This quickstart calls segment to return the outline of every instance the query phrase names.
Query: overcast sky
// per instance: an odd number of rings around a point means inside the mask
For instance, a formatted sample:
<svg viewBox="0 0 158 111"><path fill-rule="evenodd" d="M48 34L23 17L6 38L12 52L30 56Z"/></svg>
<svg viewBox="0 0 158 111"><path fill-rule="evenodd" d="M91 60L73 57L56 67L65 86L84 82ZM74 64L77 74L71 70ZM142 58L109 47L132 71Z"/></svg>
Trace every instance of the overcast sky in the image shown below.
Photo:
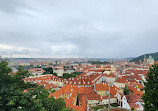
<svg viewBox="0 0 158 111"><path fill-rule="evenodd" d="M145 53L158 52L158 0L0 0L0 55L11 55L11 54L15 57L101 57L114 58L133 57L138 56Z"/></svg>

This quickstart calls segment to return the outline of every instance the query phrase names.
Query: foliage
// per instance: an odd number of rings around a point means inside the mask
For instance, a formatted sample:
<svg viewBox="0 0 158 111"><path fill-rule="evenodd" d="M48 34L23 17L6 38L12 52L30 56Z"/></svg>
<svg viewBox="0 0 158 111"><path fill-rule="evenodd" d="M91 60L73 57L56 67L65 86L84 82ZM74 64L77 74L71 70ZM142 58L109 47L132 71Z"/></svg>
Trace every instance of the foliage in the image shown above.
<svg viewBox="0 0 158 111"><path fill-rule="evenodd" d="M45 70L44 74L53 74L53 68L52 67L48 67L46 68L42 68Z"/></svg>
<svg viewBox="0 0 158 111"><path fill-rule="evenodd" d="M60 111L64 109L65 108L65 104L64 100L60 98L56 100L56 99L52 97L48 98L48 96L50 93L50 91L46 90L41 86L36 85L38 84L28 83L30 82L25 83L22 79L26 78L26 77L30 76L30 75L27 70L24 70L21 66L18 68L18 72L15 74L9 75L10 72L11 74L11 67L10 69L7 65L9 64L5 61L1 61L0 64L0 111L41 111ZM25 92L23 91L27 89L28 91Z"/></svg>
<svg viewBox="0 0 158 111"><path fill-rule="evenodd" d="M118 107L118 104L111 104L112 107Z"/></svg>
<svg viewBox="0 0 158 111"><path fill-rule="evenodd" d="M51 65L53 65L53 63L48 64Z"/></svg>
<svg viewBox="0 0 158 111"><path fill-rule="evenodd" d="M57 73L53 73L54 76L57 76Z"/></svg>
<svg viewBox="0 0 158 111"><path fill-rule="evenodd" d="M95 110L95 111L99 109L103 109L103 107L101 106L98 106L91 108Z"/></svg>
<svg viewBox="0 0 158 111"><path fill-rule="evenodd" d="M19 102L20 104L21 109L23 109L27 111L40 111L42 109L44 111L60 111L65 108L65 104L64 100L60 98L56 100L56 99L52 97L48 98L48 97L50 93L41 86L39 87L37 87L33 89L31 89L23 94L23 96L21 96L21 98Z"/></svg>
<svg viewBox="0 0 158 111"><path fill-rule="evenodd" d="M127 89L127 85L125 85L124 91L124 95L128 95L129 94L129 90Z"/></svg>
<svg viewBox="0 0 158 111"><path fill-rule="evenodd" d="M145 111L158 111L158 65L153 65L150 69L147 75L147 77L148 75L147 80L144 84L145 84L145 89L144 87L145 92L142 98L144 101L144 105Z"/></svg>
<svg viewBox="0 0 158 111"><path fill-rule="evenodd" d="M89 63L94 64L107 64L110 63L106 61L100 62L102 61L88 61Z"/></svg>
<svg viewBox="0 0 158 111"><path fill-rule="evenodd" d="M132 106L131 110L133 111L134 109Z"/></svg>
<svg viewBox="0 0 158 111"><path fill-rule="evenodd" d="M69 107L68 107L63 110L64 111L73 111L73 109Z"/></svg>
<svg viewBox="0 0 158 111"><path fill-rule="evenodd" d="M60 78L67 78L65 79L75 77L80 74L82 73L79 72L75 72L71 74L67 73L63 73L63 76L60 76Z"/></svg>

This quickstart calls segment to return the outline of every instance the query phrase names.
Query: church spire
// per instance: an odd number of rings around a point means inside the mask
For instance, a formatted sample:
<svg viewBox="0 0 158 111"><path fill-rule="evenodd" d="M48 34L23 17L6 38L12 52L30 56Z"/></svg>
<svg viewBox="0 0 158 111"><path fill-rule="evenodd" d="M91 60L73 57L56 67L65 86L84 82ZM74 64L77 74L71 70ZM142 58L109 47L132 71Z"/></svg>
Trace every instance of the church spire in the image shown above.
<svg viewBox="0 0 158 111"><path fill-rule="evenodd" d="M144 55L144 63L147 63L146 55Z"/></svg>

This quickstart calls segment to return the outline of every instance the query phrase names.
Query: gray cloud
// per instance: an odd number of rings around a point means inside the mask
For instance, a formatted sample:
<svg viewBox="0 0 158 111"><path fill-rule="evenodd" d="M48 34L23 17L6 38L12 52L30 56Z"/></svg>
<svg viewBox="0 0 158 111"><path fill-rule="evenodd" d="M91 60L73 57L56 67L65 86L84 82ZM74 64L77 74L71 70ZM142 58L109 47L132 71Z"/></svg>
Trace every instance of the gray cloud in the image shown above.
<svg viewBox="0 0 158 111"><path fill-rule="evenodd" d="M0 50L0 54L19 54L26 54L32 56L51 56L49 57L58 56L71 56L73 55L87 57L127 57L138 56L145 53L156 52L158 51L157 40L158 42L158 20L158 1L156 0L148 1L150 0L134 0L130 1L124 0L83 0L85 1L77 0L49 0L45 1L41 0L0 0L0 45L4 45L19 48L23 47L25 49L19 51L11 49ZM34 49L37 51L31 51L27 49Z"/></svg>

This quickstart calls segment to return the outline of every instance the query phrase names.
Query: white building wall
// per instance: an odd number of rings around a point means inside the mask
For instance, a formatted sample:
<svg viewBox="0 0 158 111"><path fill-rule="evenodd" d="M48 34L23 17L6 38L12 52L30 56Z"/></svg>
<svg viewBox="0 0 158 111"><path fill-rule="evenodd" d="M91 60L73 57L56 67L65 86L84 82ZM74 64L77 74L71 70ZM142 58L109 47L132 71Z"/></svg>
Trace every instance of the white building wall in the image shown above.
<svg viewBox="0 0 158 111"><path fill-rule="evenodd" d="M101 99L103 100L99 103L102 105L106 105L109 104L109 99ZM117 98L110 98L110 104L117 103Z"/></svg>
<svg viewBox="0 0 158 111"><path fill-rule="evenodd" d="M63 87L64 83L63 85L63 82L55 81L51 81L49 82L57 86Z"/></svg>
<svg viewBox="0 0 158 111"><path fill-rule="evenodd" d="M99 103L99 100L88 100L88 105L93 106L97 106L95 105Z"/></svg>
<svg viewBox="0 0 158 111"><path fill-rule="evenodd" d="M122 101L122 108L129 109L130 110L131 109L129 105L125 96L123 96Z"/></svg>
<svg viewBox="0 0 158 111"><path fill-rule="evenodd" d="M58 76L63 76L64 70L63 69L59 69L57 70L53 70L54 73L57 73Z"/></svg>
<svg viewBox="0 0 158 111"><path fill-rule="evenodd" d="M114 83L116 87L117 86L119 88L125 88L125 83L121 83L116 82Z"/></svg>
<svg viewBox="0 0 158 111"><path fill-rule="evenodd" d="M136 109L142 111L144 110L143 105L142 103L138 101L138 102L135 103L141 107L139 108Z"/></svg>

